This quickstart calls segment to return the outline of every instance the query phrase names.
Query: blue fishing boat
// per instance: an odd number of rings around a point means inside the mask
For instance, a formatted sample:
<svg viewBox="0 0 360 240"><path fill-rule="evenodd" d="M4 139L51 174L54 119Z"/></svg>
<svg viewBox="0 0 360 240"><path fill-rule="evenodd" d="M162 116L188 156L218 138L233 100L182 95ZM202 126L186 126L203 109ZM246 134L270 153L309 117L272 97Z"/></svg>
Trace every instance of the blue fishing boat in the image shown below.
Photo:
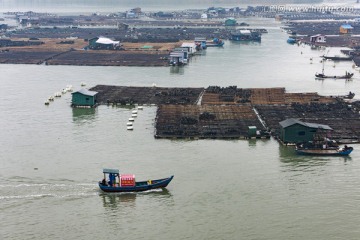
<svg viewBox="0 0 360 240"><path fill-rule="evenodd" d="M287 39L287 43L291 44L295 44L296 43L296 39L290 37L290 38Z"/></svg>
<svg viewBox="0 0 360 240"><path fill-rule="evenodd" d="M313 141L306 142L297 144L296 149L295 148L296 153L303 155L313 155L342 156L346 156L350 154L353 150L353 147L348 147L346 144L344 147L340 147L336 141L328 139L326 137L322 139L320 138L320 134L315 134L314 139Z"/></svg>
<svg viewBox="0 0 360 240"><path fill-rule="evenodd" d="M224 45L224 41L218 38L215 38L211 41L207 41L206 44L207 47L222 47Z"/></svg>
<svg viewBox="0 0 360 240"><path fill-rule="evenodd" d="M353 149L354 148L345 146L344 148L298 148L297 146L296 151L297 153L303 155L313 155L332 156L346 156L350 154L353 150Z"/></svg>
<svg viewBox="0 0 360 240"><path fill-rule="evenodd" d="M135 175L131 174L119 174L119 169L103 169L104 176L103 180L98 183L101 190L105 192L138 192L145 191L153 189L164 188L170 183L174 176L171 176L167 178L157 179L154 180L152 179L145 181L135 182Z"/></svg>

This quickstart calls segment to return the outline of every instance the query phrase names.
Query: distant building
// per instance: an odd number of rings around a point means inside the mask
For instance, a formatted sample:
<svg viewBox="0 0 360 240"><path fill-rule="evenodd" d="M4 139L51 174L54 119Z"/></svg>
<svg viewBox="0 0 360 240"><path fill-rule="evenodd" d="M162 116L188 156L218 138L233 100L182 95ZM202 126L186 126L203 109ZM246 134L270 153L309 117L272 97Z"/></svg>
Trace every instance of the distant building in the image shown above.
<svg viewBox="0 0 360 240"><path fill-rule="evenodd" d="M284 14L276 14L275 16L275 20L280 21L282 21L284 18Z"/></svg>
<svg viewBox="0 0 360 240"><path fill-rule="evenodd" d="M208 15L206 13L202 13L204 14L201 14L201 19L205 19L204 20L208 18Z"/></svg>
<svg viewBox="0 0 360 240"><path fill-rule="evenodd" d="M170 13L165 13L161 11L156 13L155 12L155 16L162 18L173 18L174 16L174 14Z"/></svg>
<svg viewBox="0 0 360 240"><path fill-rule="evenodd" d="M353 28L350 24L343 24L345 25L341 25L340 28L340 33L343 34L348 34L352 32Z"/></svg>
<svg viewBox="0 0 360 240"><path fill-rule="evenodd" d="M118 25L117 24L119 30L127 30L129 27L129 25L124 23L119 22Z"/></svg>
<svg viewBox="0 0 360 240"><path fill-rule="evenodd" d="M106 50L104 49L111 50L115 50L120 49L121 45L120 46L120 41L115 41L111 39L104 37L97 37L89 40L89 47L90 49L99 50Z"/></svg>
<svg viewBox="0 0 360 240"><path fill-rule="evenodd" d="M131 11L127 11L126 14L126 18L137 18L137 14L135 12Z"/></svg>
<svg viewBox="0 0 360 240"><path fill-rule="evenodd" d="M142 13L140 12L142 12L140 7L137 7L131 10L131 11L137 14L138 15Z"/></svg>
<svg viewBox="0 0 360 240"><path fill-rule="evenodd" d="M310 42L313 43L325 43L326 41L326 36L321 34L316 34L318 35L314 35L310 37Z"/></svg>
<svg viewBox="0 0 360 240"><path fill-rule="evenodd" d="M8 28L8 25L6 24L0 24L0 31L5 30L9 29Z"/></svg>
<svg viewBox="0 0 360 240"><path fill-rule="evenodd" d="M281 141L285 143L297 143L311 141L313 140L314 136L319 129L323 131L327 131L329 132L333 130L332 128L327 125L312 123L303 122L297 119L291 118L283 121L279 123L280 125L280 134L279 136Z"/></svg>
<svg viewBox="0 0 360 240"><path fill-rule="evenodd" d="M72 93L72 106L75 107L92 107L96 106L97 102L97 96L98 92L86 90L87 89L82 89L78 91Z"/></svg>
<svg viewBox="0 0 360 240"><path fill-rule="evenodd" d="M236 19L232 18L229 18L225 20L225 26L235 26L237 23Z"/></svg>

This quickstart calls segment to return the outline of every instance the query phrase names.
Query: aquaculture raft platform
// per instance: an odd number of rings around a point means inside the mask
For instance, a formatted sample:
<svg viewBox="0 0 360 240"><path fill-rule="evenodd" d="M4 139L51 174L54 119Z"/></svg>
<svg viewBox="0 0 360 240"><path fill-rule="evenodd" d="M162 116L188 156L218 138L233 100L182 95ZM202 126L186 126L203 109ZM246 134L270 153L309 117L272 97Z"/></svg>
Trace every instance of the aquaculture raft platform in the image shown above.
<svg viewBox="0 0 360 240"><path fill-rule="evenodd" d="M194 105L160 105L157 110L156 125L156 131L155 138L220 138L222 139L227 138L229 139L248 138L248 126L256 126L258 130L262 130L264 133L264 128L250 105L236 105L230 106L208 105L204 106ZM269 137L268 135L258 136L261 137Z"/></svg>
<svg viewBox="0 0 360 240"><path fill-rule="evenodd" d="M358 109L360 109L360 102L347 103L344 99L333 96L321 96L316 93L286 93L284 88L267 88L239 89L235 86L223 88L219 87L195 88L135 87L98 85L89 90L98 92L97 98L98 104L107 104L124 105L139 104L143 105L152 104L158 106L156 120L156 138L203 138L236 139L249 137L249 126L255 126L261 132L257 137L269 137L269 131L276 136L280 130L279 122L289 118L297 118L303 121L328 125L334 129L331 137L336 140L348 139L355 140L360 140L360 119Z"/></svg>
<svg viewBox="0 0 360 240"><path fill-rule="evenodd" d="M327 103L337 101L333 98L324 96L321 96L316 93L286 93L285 88L255 88L247 89L237 88L236 86L224 87L226 88L215 86L209 86L205 91L202 97L201 105L218 105L223 104L230 105L246 103L249 103L253 105L272 105L281 104L302 103L319 102L323 103Z"/></svg>
<svg viewBox="0 0 360 240"><path fill-rule="evenodd" d="M350 106L344 102L336 102L326 104L320 103L300 104L296 103L284 105L262 105L254 106L266 124L269 130L276 134L279 132L279 122L289 118L297 118L306 122L324 124L330 126L333 130L331 138L335 140L346 139L360 139L360 120L358 111L355 110L360 106Z"/></svg>
<svg viewBox="0 0 360 240"><path fill-rule="evenodd" d="M154 104L158 105L163 104L195 104L198 100L200 96L204 89L202 88L174 88L152 87L135 87L117 86L101 85L97 85L89 90L98 92L97 96L97 100L99 104L117 104L121 105L130 104Z"/></svg>

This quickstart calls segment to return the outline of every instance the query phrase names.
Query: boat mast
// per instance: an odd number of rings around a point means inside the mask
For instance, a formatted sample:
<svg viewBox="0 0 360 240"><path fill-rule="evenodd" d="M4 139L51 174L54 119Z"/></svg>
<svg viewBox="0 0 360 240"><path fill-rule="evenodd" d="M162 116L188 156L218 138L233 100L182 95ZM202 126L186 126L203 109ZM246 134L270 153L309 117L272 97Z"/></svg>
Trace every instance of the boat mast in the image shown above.
<svg viewBox="0 0 360 240"><path fill-rule="evenodd" d="M322 66L322 74L324 75L324 65L325 65L325 60L327 59L324 56L322 61L323 62L323 66ZM327 51L326 56L327 56L330 50ZM325 55L324 55L325 56Z"/></svg>

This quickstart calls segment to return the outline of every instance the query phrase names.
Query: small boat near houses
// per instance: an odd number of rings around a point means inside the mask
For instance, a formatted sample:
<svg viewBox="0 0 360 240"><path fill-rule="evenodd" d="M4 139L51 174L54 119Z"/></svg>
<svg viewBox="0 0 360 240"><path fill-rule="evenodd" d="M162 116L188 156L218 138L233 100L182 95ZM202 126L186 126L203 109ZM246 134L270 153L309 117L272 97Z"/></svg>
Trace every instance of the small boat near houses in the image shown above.
<svg viewBox="0 0 360 240"><path fill-rule="evenodd" d="M218 38L215 38L211 41L206 41L206 46L209 47L220 47L224 46L224 41Z"/></svg>
<svg viewBox="0 0 360 240"><path fill-rule="evenodd" d="M346 72L345 75L326 75L323 73L316 73L315 76L316 78L323 79L329 78L332 79L351 79L353 77L354 73Z"/></svg>
<svg viewBox="0 0 360 240"><path fill-rule="evenodd" d="M334 147L314 148L310 148L296 147L296 151L298 154L305 155L313 155L332 156L346 156L350 154L353 150L353 147L348 147L346 144L345 147L342 148L338 147Z"/></svg>
<svg viewBox="0 0 360 240"><path fill-rule="evenodd" d="M322 73L316 73L315 76L316 78L321 79L328 79L326 78L335 79L351 79L353 77L354 73L351 73L346 71L345 74L346 75L325 75L324 70L324 61L325 63L324 59L322 62L323 64L322 69Z"/></svg>
<svg viewBox="0 0 360 240"><path fill-rule="evenodd" d="M138 181L140 182L135 181L135 175L131 174L120 174L118 169L103 169L104 176L103 180L98 183L100 189L105 192L138 192L150 190L154 189L165 188L172 180L174 176L171 176L167 178L157 179L152 179L145 181Z"/></svg>
<svg viewBox="0 0 360 240"><path fill-rule="evenodd" d="M295 44L297 42L296 39L290 37L287 39L287 43L291 44Z"/></svg>
<svg viewBox="0 0 360 240"><path fill-rule="evenodd" d="M335 56L324 56L326 55L322 56L323 58L323 59L335 61L352 61L353 59L353 57L351 56L347 57Z"/></svg>
<svg viewBox="0 0 360 240"><path fill-rule="evenodd" d="M297 144L295 150L297 154L306 155L317 155L338 156L346 156L350 154L353 150L353 147L348 147L346 144L344 147L340 147L337 142L326 137L324 137L320 134L318 133L314 135L314 140L312 141Z"/></svg>

